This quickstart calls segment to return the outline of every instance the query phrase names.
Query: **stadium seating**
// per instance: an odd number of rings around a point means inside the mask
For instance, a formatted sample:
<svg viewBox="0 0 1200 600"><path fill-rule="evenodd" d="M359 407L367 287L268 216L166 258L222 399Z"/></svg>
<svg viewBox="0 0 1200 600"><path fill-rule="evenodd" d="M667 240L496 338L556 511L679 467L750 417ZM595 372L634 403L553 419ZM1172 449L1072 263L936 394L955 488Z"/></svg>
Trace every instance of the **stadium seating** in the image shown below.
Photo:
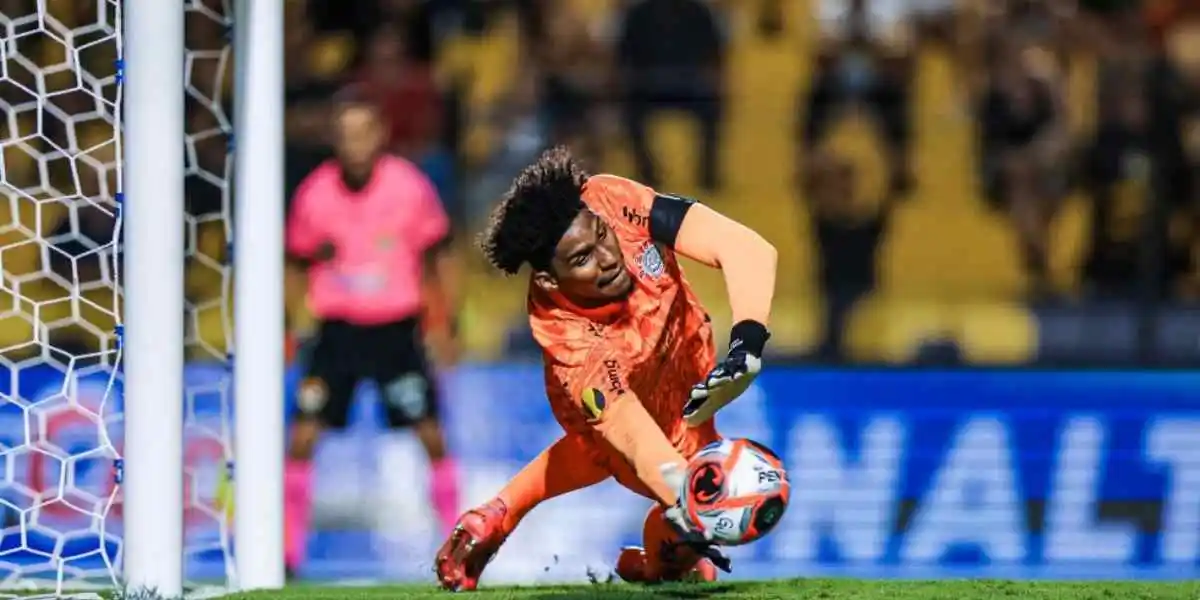
<svg viewBox="0 0 1200 600"><path fill-rule="evenodd" d="M923 340L947 335L956 340L968 360L1020 361L1035 352L1037 334L1027 310L1014 302L1025 284L1014 251L1014 237L1003 217L988 210L976 195L971 121L955 103L948 63L934 51L921 56L915 109L917 193L900 207L882 250L881 286L851 321L850 346L855 358L892 362L911 357ZM783 37L767 42L751 32L753 3L732 3L737 11L728 70L730 86L722 152L726 189L705 201L762 232L779 247L781 259L774 346L779 350L807 351L821 339L820 298L813 279L815 248L807 230L806 207L792 185L796 151L792 135L799 95L807 84L813 24L806 3L790 3L789 27ZM481 37L451 39L438 67L441 79L470 78L466 154L477 164L490 153L500 131L485 115L505 93L517 70L515 17L505 14ZM465 310L462 319L468 350L476 357L497 357L511 326L523 319L524 278L504 279L489 273L478 254L468 247L473 236L461 236L467 269ZM199 223L188 243L196 245L187 272L187 298L202 305L194 332L206 349L224 349L227 326L219 303L225 232L219 222ZM691 177L698 152L691 125L681 117L666 116L653 125L653 144L662 163L665 190L691 195L698 187ZM0 231L5 279L23 278L21 297L36 301L67 298L60 283L45 277L44 252L37 243L11 244L32 238L11 225ZM852 116L838 125L829 145L855 160L865 180L863 194L878 194L883 186L882 159L866 119ZM1073 199L1057 225L1053 261L1055 277L1064 286L1071 285L1088 217L1084 204ZM19 201L0 205L0 222L32 229L37 221L44 236L69 214L63 204ZM330 76L345 68L354 49L352 39L334 34L320 40L309 59L314 72ZM694 267L688 273L718 320L728 317L721 274ZM11 145L3 150L8 182L37 182L37 165L28 154ZM1085 130L1092 77L1086 60L1073 73L1071 98ZM0 317L0 345L11 346L32 339L32 326L25 317ZM606 139L607 170L631 174L632 164L620 135ZM70 316L70 301L44 305L42 319ZM609 9L610 0L577 0L596 16ZM109 134L93 127L79 132L85 147ZM47 44L41 59L46 64L59 60ZM32 128L32 113L17 120L20 128ZM105 331L112 325L96 315L96 330ZM11 294L0 290L0 301L12 301Z"/></svg>
<svg viewBox="0 0 1200 600"><path fill-rule="evenodd" d="M956 339L966 360L1017 362L1033 356L1037 332L1026 309L1015 302L1026 285L1016 256L1014 236L1003 215L990 211L977 194L971 119L954 94L949 64L937 51L927 51L920 57L915 118L918 190L900 209L882 249L881 286L870 302L864 302L852 324L853 355L861 360L895 362L911 358L922 341L941 335ZM784 38L764 42L749 31L754 3L738 3L729 67L730 87L723 153L727 184L722 194L704 200L753 227L777 245L781 262L773 347L806 352L821 338L820 299L812 278L815 249L807 230L804 203L791 185L796 154L792 135L799 95L807 84L813 22L805 3L791 3L790 25ZM688 195L698 187L690 178L697 155L693 132L685 120L667 116L654 125L654 145L663 164L665 188ZM829 145L856 161L865 181L863 193L877 195L883 190L883 163L871 128L865 119L852 116L838 125ZM1056 227L1053 261L1055 276L1064 286L1071 284L1086 221L1084 208L1078 200L1070 202ZM725 313L723 282L718 274L692 268L691 277L718 317ZM1072 96L1078 114L1086 114L1092 76L1086 61L1073 71ZM607 169L629 173L633 166L621 140L609 140ZM494 302L500 293L488 294L488 323L512 323L501 316L510 304ZM500 332L478 336L476 349L487 355L495 352L486 345L503 338ZM478 273L480 283L492 281Z"/></svg>

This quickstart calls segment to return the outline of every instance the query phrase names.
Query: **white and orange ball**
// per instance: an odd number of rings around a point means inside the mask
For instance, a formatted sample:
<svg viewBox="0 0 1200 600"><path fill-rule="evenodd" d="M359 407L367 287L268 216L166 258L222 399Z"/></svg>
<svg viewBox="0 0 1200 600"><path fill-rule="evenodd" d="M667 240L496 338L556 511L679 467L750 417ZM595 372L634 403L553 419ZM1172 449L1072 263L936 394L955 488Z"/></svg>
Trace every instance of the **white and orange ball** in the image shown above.
<svg viewBox="0 0 1200 600"><path fill-rule="evenodd" d="M763 445L748 439L723 439L703 448L691 458L679 495L685 517L693 528L708 532L715 543L730 546L745 544L761 538L771 531L783 517L789 502L790 490L787 474L779 457Z"/></svg>

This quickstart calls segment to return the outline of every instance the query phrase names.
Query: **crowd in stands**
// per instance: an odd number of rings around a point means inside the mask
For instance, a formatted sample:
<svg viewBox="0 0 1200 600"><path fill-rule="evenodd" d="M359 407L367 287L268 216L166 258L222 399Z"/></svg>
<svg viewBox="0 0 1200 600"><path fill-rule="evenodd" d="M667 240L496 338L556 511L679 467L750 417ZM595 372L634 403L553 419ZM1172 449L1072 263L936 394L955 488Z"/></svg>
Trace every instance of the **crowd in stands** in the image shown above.
<svg viewBox="0 0 1200 600"><path fill-rule="evenodd" d="M487 211L518 169L548 146L565 143L599 170L633 177L668 192L697 198L755 228L780 248L782 274L773 324L775 351L808 359L901 362L926 358L1007 363L1099 352L1113 360L1152 356L1162 344L1188 350L1174 361L1200 360L1200 324L1185 307L1200 296L1200 191L1194 182L1200 153L1200 6L1185 0L286 0L287 194L330 153L330 100L349 85L369 95L388 121L388 149L418 165L433 182L454 226L466 273L458 319L468 357L486 359L533 353L523 317L524 281L490 274L470 245ZM229 34L220 3L199 1L188 13L188 116L189 302L201 308L220 303L229 171L225 132L232 117ZM111 212L81 208L47 213L47 236L60 249L44 267L31 255L30 272L58 270L60 279L103 279L102 266L87 253L112 230ZM190 335L212 356L221 356L226 319L200 308ZM303 277L288 273L289 316L295 331L306 331ZM720 312L720 280L697 267L688 270L702 297ZM9 183L41 172L7 157ZM57 104L68 113L86 111L65 94ZM22 54L51 56L25 44ZM14 11L31 2L4 0ZM73 0L56 0L60 13Z"/></svg>
<svg viewBox="0 0 1200 600"><path fill-rule="evenodd" d="M321 159L327 144L321 111L335 90L350 83L366 85L391 123L391 149L425 168L462 233L469 234L516 169L549 144L567 144L595 165L711 204L760 228L776 243L799 248L783 255L798 280L785 285L781 329L788 352L826 360L862 359L870 338L917 337L902 350L873 352L916 359L948 343L952 357L963 358L962 339L1000 333L999 349L983 346L982 357L1027 359L1055 343L1053 319L1064 305L1114 303L1143 325L1147 305L1158 307L1196 298L1200 215L1192 182L1198 152L1192 114L1200 96L1200 11L1184 0L1012 0L984 2L945 0L843 0L724 2L713 0L392 0L349 2L288 2L289 189ZM471 301L471 286L500 286L520 301L522 282L500 282L471 259L462 320L486 331L467 336L477 357L533 353L517 302ZM896 323L919 322L922 310L936 323L914 333ZM966 274L915 264L956 262ZM1000 317L997 306L1018 310L1022 318ZM754 113L775 114L765 127ZM467 253L471 235L461 235L460 249Z"/></svg>

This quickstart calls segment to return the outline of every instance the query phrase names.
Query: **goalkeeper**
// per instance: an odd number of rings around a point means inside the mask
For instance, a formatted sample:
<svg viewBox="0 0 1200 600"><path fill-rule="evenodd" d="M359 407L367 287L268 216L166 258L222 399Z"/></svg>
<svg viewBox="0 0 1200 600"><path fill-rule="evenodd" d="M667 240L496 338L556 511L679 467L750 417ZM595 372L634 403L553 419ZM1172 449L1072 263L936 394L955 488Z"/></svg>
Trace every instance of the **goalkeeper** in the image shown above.
<svg viewBox="0 0 1200 600"><path fill-rule="evenodd" d="M567 433L533 460L491 501L464 514L435 558L439 584L451 590L474 590L483 569L524 515L545 500L613 478L631 490L657 502L646 517L643 547L623 550L616 571L626 581L644 582L717 577L712 558L724 558L698 543L679 515L677 492L687 457L719 438L711 416L743 392L760 369L774 287L777 251L756 233L702 205L612 175L588 175L566 149L549 150L519 175L495 212L481 243L493 266L512 276L527 262L532 268L527 302L533 334L543 349L547 392L554 414ZM682 273L676 253L724 271L734 323L727 357L717 363L709 317Z"/></svg>

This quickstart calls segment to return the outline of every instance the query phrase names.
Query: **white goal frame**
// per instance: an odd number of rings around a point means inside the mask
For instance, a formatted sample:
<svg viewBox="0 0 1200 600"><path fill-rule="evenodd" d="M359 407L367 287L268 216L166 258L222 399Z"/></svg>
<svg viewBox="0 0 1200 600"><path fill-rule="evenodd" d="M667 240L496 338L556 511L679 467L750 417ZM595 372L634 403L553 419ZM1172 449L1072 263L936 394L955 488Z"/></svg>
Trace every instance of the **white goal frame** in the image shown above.
<svg viewBox="0 0 1200 600"><path fill-rule="evenodd" d="M122 122L123 126L121 173L123 192L125 326L122 343L125 372L125 457L123 489L127 517L124 543L124 583L130 590L151 590L164 598L183 595L183 397L184 155L184 12L180 3L163 0L124 0ZM236 281L233 297L236 348L234 365L235 439L235 588L242 589L280 588L283 584L282 470L283 452L283 45L283 0L238 0L235 20L235 231L233 247Z"/></svg>
<svg viewBox="0 0 1200 600"><path fill-rule="evenodd" d="M124 501L128 515L123 543L124 584L130 589L153 591L162 596L179 597L183 590L183 406L184 335L180 321L184 312L184 140L184 12L178 3L155 0L125 0L122 12L124 33L119 51L124 60L119 143L123 154L119 166L124 197L121 212L125 251L123 268L125 328L120 341L126 379L125 462L122 480Z"/></svg>

